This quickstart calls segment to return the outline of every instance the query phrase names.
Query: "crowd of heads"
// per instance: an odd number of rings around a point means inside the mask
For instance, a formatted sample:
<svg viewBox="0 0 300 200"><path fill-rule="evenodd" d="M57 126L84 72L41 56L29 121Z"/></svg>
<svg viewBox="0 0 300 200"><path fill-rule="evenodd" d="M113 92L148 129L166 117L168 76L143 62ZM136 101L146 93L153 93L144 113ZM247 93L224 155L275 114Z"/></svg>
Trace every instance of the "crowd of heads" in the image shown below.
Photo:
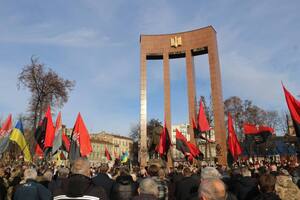
<svg viewBox="0 0 300 200"><path fill-rule="evenodd" d="M173 168L168 168L155 164L150 164L144 168L137 166L112 166L106 163L91 165L87 159L81 158L68 165L57 165L53 163L46 162L38 164L20 164L14 161L0 165L0 196L0 200L9 199L16 199L14 193L21 187L32 180L40 184L50 192L50 198L53 198L57 189L61 192L66 191L63 181L57 186L57 180L64 180L66 181L76 177L84 177L91 182L88 184L94 184L104 188L105 199L135 199L136 200L150 197L153 199L200 199L207 200L236 199L246 200L249 199L266 199L270 196L274 199L288 199L286 200L300 199L300 168L297 164L291 165L279 162L275 163L267 162L263 161L254 163L239 163L235 164L229 168L222 166L204 166L178 165ZM101 183L106 177L109 182ZM126 194L122 194L122 190L126 192ZM107 189L109 183L111 188ZM73 184L70 180L68 184ZM185 197L181 197L183 192Z"/></svg>

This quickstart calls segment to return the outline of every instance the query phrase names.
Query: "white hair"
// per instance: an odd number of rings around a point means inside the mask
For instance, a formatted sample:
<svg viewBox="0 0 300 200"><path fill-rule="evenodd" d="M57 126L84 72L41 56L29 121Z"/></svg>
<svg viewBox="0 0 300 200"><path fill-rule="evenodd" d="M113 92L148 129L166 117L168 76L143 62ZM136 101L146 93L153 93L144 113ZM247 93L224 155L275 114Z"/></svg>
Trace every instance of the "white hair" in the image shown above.
<svg viewBox="0 0 300 200"><path fill-rule="evenodd" d="M214 178L220 178L222 177L218 170L213 167L204 167L206 168L202 169L201 174L201 179Z"/></svg>
<svg viewBox="0 0 300 200"><path fill-rule="evenodd" d="M30 169L26 169L24 172L24 180L26 180L31 179L36 180L37 176L37 172L36 169L32 168L28 168Z"/></svg>
<svg viewBox="0 0 300 200"><path fill-rule="evenodd" d="M140 183L139 186L139 190L140 194L150 194L156 196L157 198L159 193L158 188L158 184L151 178L145 178L147 179L143 179Z"/></svg>
<svg viewBox="0 0 300 200"><path fill-rule="evenodd" d="M201 199L201 197L205 197L205 199L212 200L225 200L226 198L226 189L225 185L223 181L217 178L206 178L208 179L203 179L200 184L198 191L199 199Z"/></svg>

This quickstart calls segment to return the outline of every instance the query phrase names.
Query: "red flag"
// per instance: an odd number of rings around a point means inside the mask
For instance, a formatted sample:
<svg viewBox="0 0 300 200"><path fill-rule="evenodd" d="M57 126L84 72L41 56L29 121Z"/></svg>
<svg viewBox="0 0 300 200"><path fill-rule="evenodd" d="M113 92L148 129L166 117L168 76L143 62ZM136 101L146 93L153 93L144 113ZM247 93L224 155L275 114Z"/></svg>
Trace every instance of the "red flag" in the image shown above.
<svg viewBox="0 0 300 200"><path fill-rule="evenodd" d="M283 84L282 85L283 87L286 100L290 113L294 126L294 127L296 134L297 137L300 137L300 101L299 101L285 88Z"/></svg>
<svg viewBox="0 0 300 200"><path fill-rule="evenodd" d="M109 159L109 161L112 160L111 156L106 146L105 147L105 155L108 161Z"/></svg>
<svg viewBox="0 0 300 200"><path fill-rule="evenodd" d="M69 152L70 150L70 143L69 139L63 131L62 136L63 146L64 146L66 151Z"/></svg>
<svg viewBox="0 0 300 200"><path fill-rule="evenodd" d="M231 154L234 159L237 160L238 156L242 154L242 149L240 145L234 130L233 121L231 116L229 112L228 113L228 147Z"/></svg>
<svg viewBox="0 0 300 200"><path fill-rule="evenodd" d="M43 151L39 145L40 144L36 144L35 155L40 156L38 157L43 157L44 155Z"/></svg>
<svg viewBox="0 0 300 200"><path fill-rule="evenodd" d="M166 126L166 122L164 122L164 126L162 132L160 136L159 144L157 145L155 150L159 153L161 157L164 156L166 156L168 152L171 145L171 141L169 135L168 130Z"/></svg>
<svg viewBox="0 0 300 200"><path fill-rule="evenodd" d="M2 127L0 129L0 136L4 136L11 132L12 128L12 114L9 114L9 115L5 121L2 125Z"/></svg>
<svg viewBox="0 0 300 200"><path fill-rule="evenodd" d="M211 129L209 125L208 121L206 117L205 110L202 102L200 99L200 103L198 115L198 120L199 128L200 132L205 132L210 130Z"/></svg>
<svg viewBox="0 0 300 200"><path fill-rule="evenodd" d="M258 134L259 131L257 126L249 123L245 123L243 124L244 134L249 135Z"/></svg>
<svg viewBox="0 0 300 200"><path fill-rule="evenodd" d="M190 150L191 155L196 159L202 159L203 157L203 155L197 146L188 141L187 143Z"/></svg>
<svg viewBox="0 0 300 200"><path fill-rule="evenodd" d="M55 131L52 119L51 109L49 105L45 114L45 118L47 119L46 131L45 136L44 147L45 149L53 146L54 137Z"/></svg>
<svg viewBox="0 0 300 200"><path fill-rule="evenodd" d="M80 156L83 157L87 156L88 155L92 152L92 148L88 131L85 125L80 113L79 113L76 120L74 127L72 136L72 140L78 140L76 141L79 145L80 151Z"/></svg>

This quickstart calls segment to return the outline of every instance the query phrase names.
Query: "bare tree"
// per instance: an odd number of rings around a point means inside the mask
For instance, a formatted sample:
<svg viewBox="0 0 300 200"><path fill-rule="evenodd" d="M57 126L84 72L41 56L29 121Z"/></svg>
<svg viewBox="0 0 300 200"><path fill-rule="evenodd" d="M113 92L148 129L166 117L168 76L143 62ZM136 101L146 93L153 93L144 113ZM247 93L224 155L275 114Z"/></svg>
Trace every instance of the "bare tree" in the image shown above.
<svg viewBox="0 0 300 200"><path fill-rule="evenodd" d="M69 97L69 92L75 87L75 82L70 80L64 79L51 69L47 69L44 64L39 62L38 58L31 57L31 63L25 66L22 70L18 77L18 90L22 86L28 89L31 93L31 97L29 101L29 105L28 110L30 113L30 117L32 128L35 129L37 125L37 123L41 120L43 113L46 109L48 105L50 105L55 108L61 107L67 102Z"/></svg>

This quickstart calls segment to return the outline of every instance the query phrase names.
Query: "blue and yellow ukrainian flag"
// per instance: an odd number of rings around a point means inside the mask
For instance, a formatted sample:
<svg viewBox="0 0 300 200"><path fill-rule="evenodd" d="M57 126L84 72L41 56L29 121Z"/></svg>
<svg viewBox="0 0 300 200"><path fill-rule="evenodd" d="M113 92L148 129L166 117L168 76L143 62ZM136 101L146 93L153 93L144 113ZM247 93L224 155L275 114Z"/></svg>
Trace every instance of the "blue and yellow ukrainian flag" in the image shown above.
<svg viewBox="0 0 300 200"><path fill-rule="evenodd" d="M23 132L24 134L23 126L21 121L20 119L17 123L10 136L10 140L16 142L22 151L24 155L24 160L28 162L31 162L32 160L30 152L29 147L26 141Z"/></svg>

